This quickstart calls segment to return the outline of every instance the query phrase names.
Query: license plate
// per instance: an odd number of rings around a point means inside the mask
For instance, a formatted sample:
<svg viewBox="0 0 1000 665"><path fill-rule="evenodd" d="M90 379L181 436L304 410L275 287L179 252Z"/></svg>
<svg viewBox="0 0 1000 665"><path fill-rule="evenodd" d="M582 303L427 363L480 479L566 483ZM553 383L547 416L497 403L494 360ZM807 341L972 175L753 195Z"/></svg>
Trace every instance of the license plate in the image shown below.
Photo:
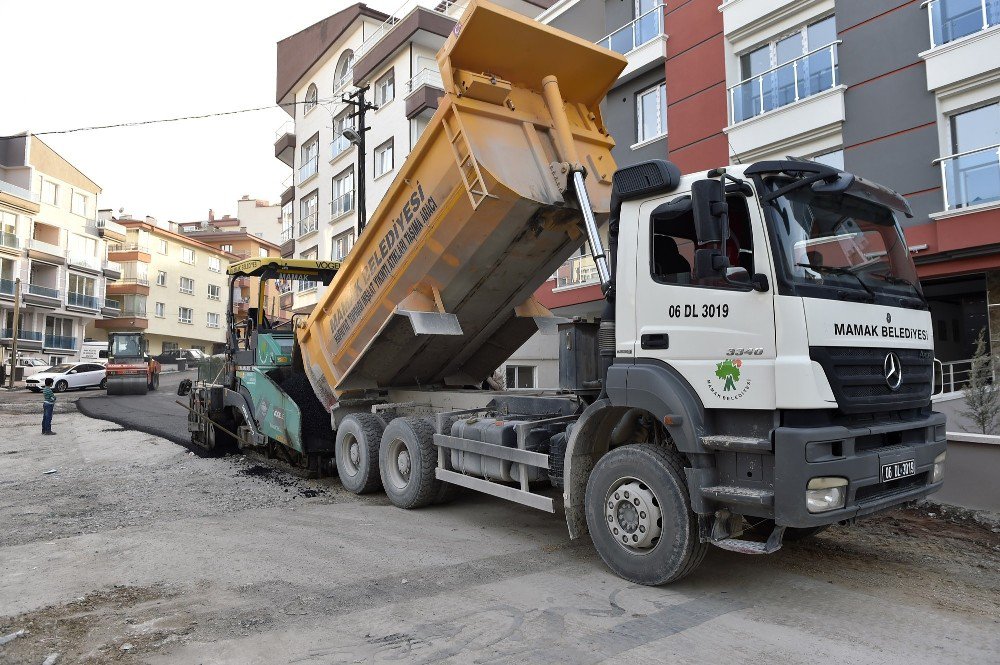
<svg viewBox="0 0 1000 665"><path fill-rule="evenodd" d="M881 468L881 479L883 483L901 478L915 475L915 460L907 460L888 464L883 464Z"/></svg>

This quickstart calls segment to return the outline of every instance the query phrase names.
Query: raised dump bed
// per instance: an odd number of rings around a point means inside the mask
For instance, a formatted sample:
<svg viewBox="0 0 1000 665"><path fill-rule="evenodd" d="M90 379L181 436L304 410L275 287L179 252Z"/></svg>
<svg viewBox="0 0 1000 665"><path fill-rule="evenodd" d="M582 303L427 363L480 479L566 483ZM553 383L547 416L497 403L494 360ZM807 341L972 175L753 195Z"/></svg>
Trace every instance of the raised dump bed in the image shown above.
<svg viewBox="0 0 1000 665"><path fill-rule="evenodd" d="M304 366L314 390L328 409L346 393L405 386L478 385L544 324L550 313L531 296L584 241L583 215L571 191L573 169L583 167L591 206L599 218L609 212L613 141L603 125L599 105L627 62L618 54L485 2L472 2L437 56L446 91L432 120L397 175L354 248L299 333Z"/></svg>

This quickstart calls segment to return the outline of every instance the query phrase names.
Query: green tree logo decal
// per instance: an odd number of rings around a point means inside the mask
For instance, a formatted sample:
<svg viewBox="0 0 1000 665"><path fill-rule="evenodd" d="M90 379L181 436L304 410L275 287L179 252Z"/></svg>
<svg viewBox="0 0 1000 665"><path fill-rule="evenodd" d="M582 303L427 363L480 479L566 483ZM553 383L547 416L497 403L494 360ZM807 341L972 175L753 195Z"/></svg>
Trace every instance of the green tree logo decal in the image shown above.
<svg viewBox="0 0 1000 665"><path fill-rule="evenodd" d="M739 359L733 360L727 359L717 364L717 368L715 375L720 379L725 380L724 391L731 391L736 389L736 384L740 379L740 368L743 362Z"/></svg>

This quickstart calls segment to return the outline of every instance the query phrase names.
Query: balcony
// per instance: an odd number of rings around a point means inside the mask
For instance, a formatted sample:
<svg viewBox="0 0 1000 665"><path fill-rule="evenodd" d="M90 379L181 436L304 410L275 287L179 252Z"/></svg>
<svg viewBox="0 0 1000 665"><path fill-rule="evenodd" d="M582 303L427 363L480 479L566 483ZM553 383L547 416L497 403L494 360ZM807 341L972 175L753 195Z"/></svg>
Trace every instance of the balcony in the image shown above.
<svg viewBox="0 0 1000 665"><path fill-rule="evenodd" d="M100 309L102 300L94 296L72 292L68 292L66 304L68 308L76 308L96 311Z"/></svg>
<svg viewBox="0 0 1000 665"><path fill-rule="evenodd" d="M294 122L288 121L281 126L275 133L274 152L275 157L283 163L290 167L294 167L294 161L296 142L296 137L294 131Z"/></svg>
<svg viewBox="0 0 1000 665"><path fill-rule="evenodd" d="M145 309L138 309L132 308L119 311L115 316L95 320L94 324L96 328L107 330L144 330L148 328L148 319Z"/></svg>
<svg viewBox="0 0 1000 665"><path fill-rule="evenodd" d="M110 245L108 248L108 259L117 262L125 262L138 261L146 263L151 263L151 255L148 248L137 243L120 243L122 244Z"/></svg>
<svg viewBox="0 0 1000 665"><path fill-rule="evenodd" d="M0 179L0 193L5 193L23 200L26 201L37 203L40 198L36 195L29 190ZM37 212L37 206L35 206L35 212Z"/></svg>
<svg viewBox="0 0 1000 665"><path fill-rule="evenodd" d="M301 220L298 225L298 237L300 238L314 232L318 229L318 216L317 212L313 212L305 218Z"/></svg>
<svg viewBox="0 0 1000 665"><path fill-rule="evenodd" d="M956 210L1000 202L1000 144L950 156L937 160L941 167L946 211Z"/></svg>
<svg viewBox="0 0 1000 665"><path fill-rule="evenodd" d="M22 296L25 302L31 304L55 309L62 304L61 292L57 289L39 284L31 283L24 285L22 282Z"/></svg>
<svg viewBox="0 0 1000 665"><path fill-rule="evenodd" d="M410 40L415 39L435 52L452 32L459 16L467 4L467 0L431 2L427 0L406 0L389 18L373 31L356 50L352 78L355 83L367 80L390 56Z"/></svg>
<svg viewBox="0 0 1000 665"><path fill-rule="evenodd" d="M927 5L929 17L932 48L952 42L1000 24L1000 4L989 0L931 0Z"/></svg>
<svg viewBox="0 0 1000 665"><path fill-rule="evenodd" d="M18 329L17 336L19 348L26 350L41 350L44 336L41 331L34 331L23 329ZM0 339L7 340L12 340L13 332L11 328L0 328Z"/></svg>
<svg viewBox="0 0 1000 665"><path fill-rule="evenodd" d="M280 256L283 258L290 258L294 257L296 244L295 237L290 233L291 229L288 229L289 233L287 239L284 230L282 233L282 243L280 249Z"/></svg>
<svg viewBox="0 0 1000 665"><path fill-rule="evenodd" d="M103 303L101 309L101 313L106 317L113 318L121 315L122 308L121 303L115 300L106 298Z"/></svg>
<svg viewBox="0 0 1000 665"><path fill-rule="evenodd" d="M428 3L417 0L407 0L397 9L372 33L364 41L355 53L355 63L371 51L375 46L389 35L397 25L419 11L430 12L453 20L461 14L469 0L442 0L436 3Z"/></svg>
<svg viewBox="0 0 1000 665"><path fill-rule="evenodd" d="M114 240L118 242L124 242L126 239L126 227L114 221L98 219L96 224L98 235L109 240Z"/></svg>
<svg viewBox="0 0 1000 665"><path fill-rule="evenodd" d="M116 282L106 284L106 291L107 295L149 295L150 289L147 277L127 277Z"/></svg>
<svg viewBox="0 0 1000 665"><path fill-rule="evenodd" d="M928 90L934 91L985 76L993 76L996 69L996 55L1000 50L1000 3L991 0L933 0L928 6L932 48L919 55L926 61Z"/></svg>
<svg viewBox="0 0 1000 665"><path fill-rule="evenodd" d="M599 275L593 257L589 255L571 257L556 271L556 289L565 289L586 286L599 283Z"/></svg>
<svg viewBox="0 0 1000 665"><path fill-rule="evenodd" d="M94 256L79 255L68 252L66 253L67 263L75 268L94 273L100 273L102 269L102 264L101 260Z"/></svg>
<svg viewBox="0 0 1000 665"><path fill-rule="evenodd" d="M345 91L353 82L353 70L349 70L339 79L334 83L333 93L335 96Z"/></svg>
<svg viewBox="0 0 1000 665"><path fill-rule="evenodd" d="M12 300L15 290L15 281L10 279L0 279L0 297L4 297Z"/></svg>
<svg viewBox="0 0 1000 665"><path fill-rule="evenodd" d="M45 334L44 337L43 348L49 349L70 350L76 350L76 338L74 337L52 335L50 334Z"/></svg>
<svg viewBox="0 0 1000 665"><path fill-rule="evenodd" d="M58 245L43 241L43 240L33 238L28 241L28 256L32 258L36 258L54 263L65 264L65 250Z"/></svg>
<svg viewBox="0 0 1000 665"><path fill-rule="evenodd" d="M730 112L730 124L734 125L836 87L837 83L837 47L840 42L835 42L760 74L729 88Z"/></svg>
<svg viewBox="0 0 1000 665"><path fill-rule="evenodd" d="M443 84L440 72L435 69L424 68L406 83L405 114L407 118L411 119L425 110L437 108L439 100L443 94Z"/></svg>
<svg viewBox="0 0 1000 665"><path fill-rule="evenodd" d="M21 246L21 242L15 234L0 232L0 251L5 251L11 254L20 254Z"/></svg>
<svg viewBox="0 0 1000 665"><path fill-rule="evenodd" d="M318 170L318 155L317 157L313 157L300 166L298 174L298 178L297 185L301 186L301 185L309 180L317 174Z"/></svg>
<svg viewBox="0 0 1000 665"><path fill-rule="evenodd" d="M629 62L618 80L627 80L648 70L665 57L665 40L664 21L665 5L661 4L639 16L634 20L598 41L598 45L627 56Z"/></svg>
<svg viewBox="0 0 1000 665"><path fill-rule="evenodd" d="M353 144L341 134L338 134L331 143L331 161L335 159L351 148Z"/></svg>
<svg viewBox="0 0 1000 665"><path fill-rule="evenodd" d="M352 190L343 194L331 201L331 212L330 219L333 221L349 213L354 210L354 191Z"/></svg>
<svg viewBox="0 0 1000 665"><path fill-rule="evenodd" d="M120 278L122 271L122 267L120 263L113 261L107 260L103 262L103 271L105 276L114 279Z"/></svg>

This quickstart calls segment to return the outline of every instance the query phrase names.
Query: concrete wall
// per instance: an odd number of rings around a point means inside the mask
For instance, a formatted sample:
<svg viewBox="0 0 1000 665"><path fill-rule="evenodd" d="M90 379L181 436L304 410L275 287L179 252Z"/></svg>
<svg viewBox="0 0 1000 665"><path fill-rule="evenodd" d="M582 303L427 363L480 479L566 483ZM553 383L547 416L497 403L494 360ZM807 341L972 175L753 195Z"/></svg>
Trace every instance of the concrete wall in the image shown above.
<svg viewBox="0 0 1000 665"><path fill-rule="evenodd" d="M667 159L667 136L633 149L630 147L638 141L638 122L636 102L638 93L664 80L664 70L657 68L638 76L611 90L605 101L604 117L608 130L617 143L611 152L619 168L650 159Z"/></svg>
<svg viewBox="0 0 1000 665"><path fill-rule="evenodd" d="M522 365L535 367L536 388L545 389L555 389L559 387L558 359L558 335L543 335L537 332L533 337L514 353L500 369L501 376L505 376L507 365Z"/></svg>

